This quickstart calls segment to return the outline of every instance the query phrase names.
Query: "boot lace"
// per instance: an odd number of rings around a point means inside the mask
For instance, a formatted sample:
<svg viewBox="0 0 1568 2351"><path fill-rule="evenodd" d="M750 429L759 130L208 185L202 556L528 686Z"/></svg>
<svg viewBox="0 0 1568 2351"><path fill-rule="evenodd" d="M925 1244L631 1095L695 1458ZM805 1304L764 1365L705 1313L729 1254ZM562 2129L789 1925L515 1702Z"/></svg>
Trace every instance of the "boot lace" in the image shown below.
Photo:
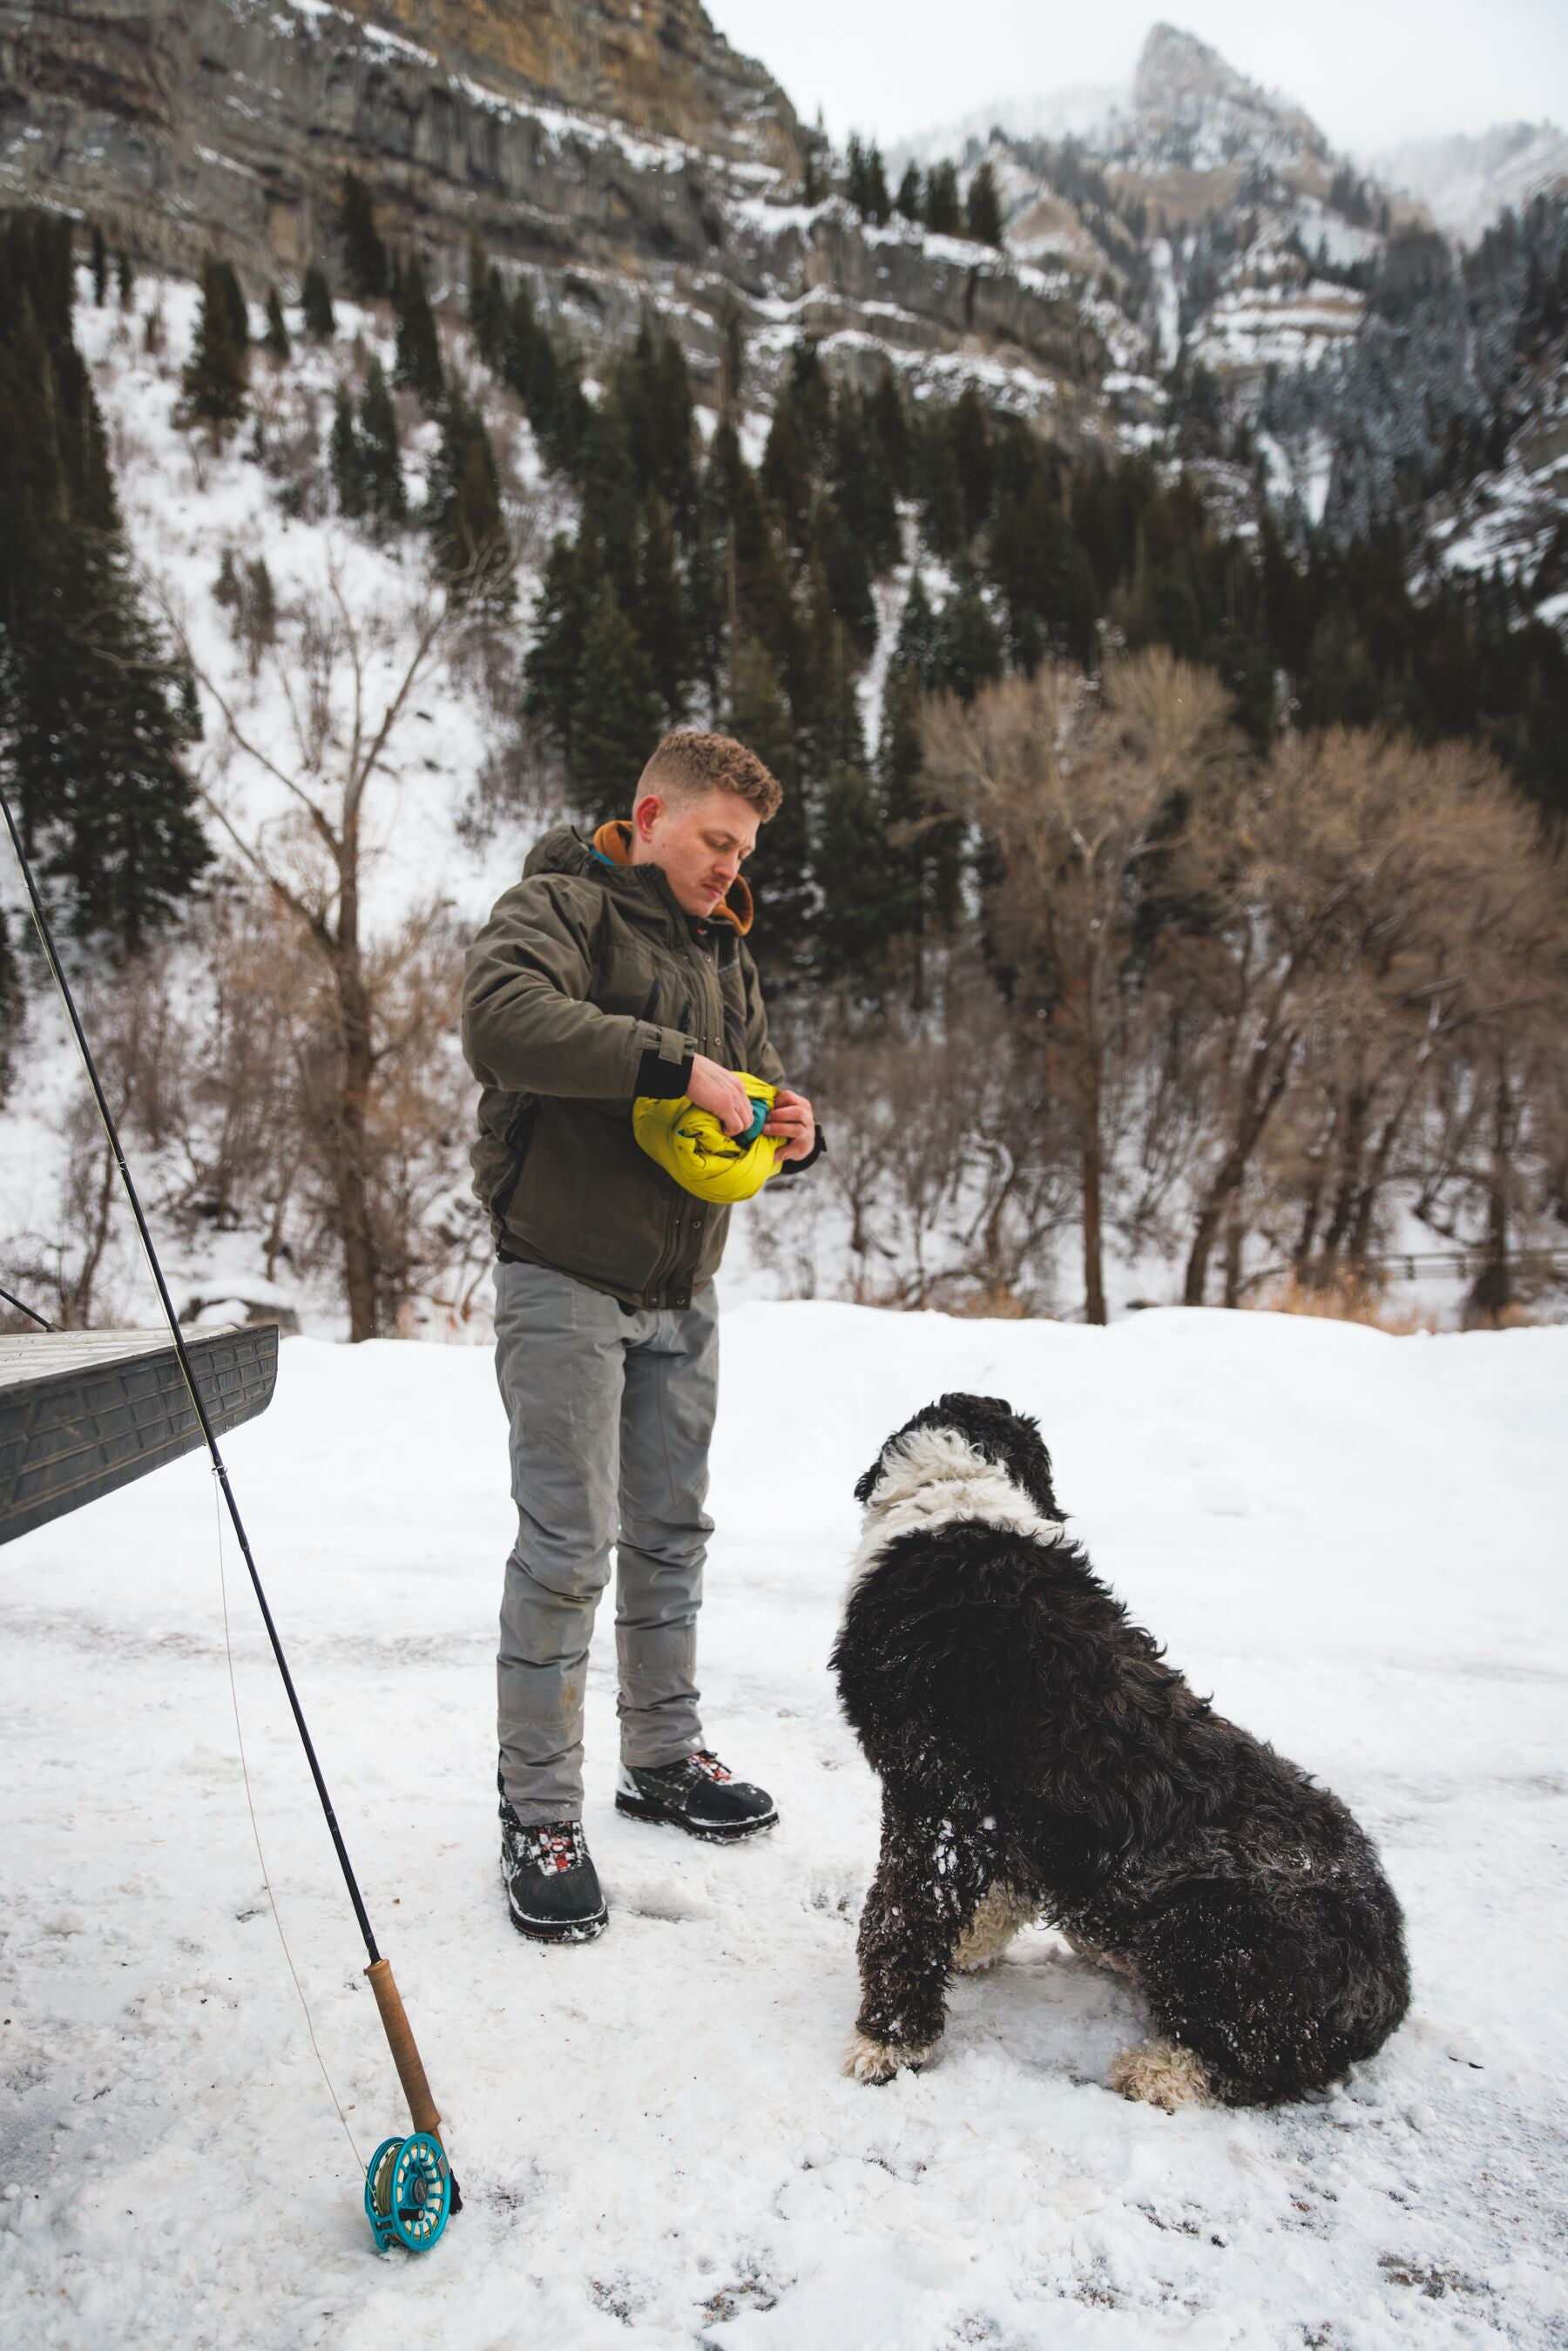
<svg viewBox="0 0 1568 2351"><path fill-rule="evenodd" d="M542 1871L563 1873L581 1864L586 1859L586 1844L580 1823L568 1822L543 1826L522 1828L517 1832L522 1857Z"/></svg>

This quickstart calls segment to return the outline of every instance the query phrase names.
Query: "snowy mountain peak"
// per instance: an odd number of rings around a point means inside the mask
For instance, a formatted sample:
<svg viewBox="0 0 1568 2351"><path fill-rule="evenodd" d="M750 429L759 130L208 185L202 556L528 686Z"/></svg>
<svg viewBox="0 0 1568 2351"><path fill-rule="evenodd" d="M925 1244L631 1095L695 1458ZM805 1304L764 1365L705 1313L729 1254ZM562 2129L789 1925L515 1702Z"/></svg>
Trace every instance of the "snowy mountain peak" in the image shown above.
<svg viewBox="0 0 1568 2351"><path fill-rule="evenodd" d="M1141 152L1163 163L1209 169L1244 155L1280 163L1327 154L1327 141L1305 112L1288 99L1262 90L1196 37L1163 21L1150 30L1135 71L1133 94L1136 141Z"/></svg>
<svg viewBox="0 0 1568 2351"><path fill-rule="evenodd" d="M1213 49L1193 35L1166 22L1155 24L1146 37L1134 75L1134 103L1141 110L1154 110L1177 100L1228 99L1245 103L1255 101L1262 94Z"/></svg>

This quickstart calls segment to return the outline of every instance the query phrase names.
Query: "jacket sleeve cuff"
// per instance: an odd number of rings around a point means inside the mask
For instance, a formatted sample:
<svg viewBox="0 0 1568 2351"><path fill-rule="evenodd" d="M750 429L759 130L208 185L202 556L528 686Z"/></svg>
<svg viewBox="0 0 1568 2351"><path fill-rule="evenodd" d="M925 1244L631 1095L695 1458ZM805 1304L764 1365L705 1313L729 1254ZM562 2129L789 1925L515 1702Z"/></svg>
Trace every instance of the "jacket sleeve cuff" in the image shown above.
<svg viewBox="0 0 1568 2351"><path fill-rule="evenodd" d="M695 1048L692 1040L674 1030L654 1030L659 1041L643 1051L638 1063L633 1088L636 1096L664 1100L681 1097L687 1092Z"/></svg>
<svg viewBox="0 0 1568 2351"><path fill-rule="evenodd" d="M788 1176L800 1175L812 1166L827 1152L827 1139L824 1128L818 1122L812 1149L803 1159L784 1163L778 1171L780 1176Z"/></svg>

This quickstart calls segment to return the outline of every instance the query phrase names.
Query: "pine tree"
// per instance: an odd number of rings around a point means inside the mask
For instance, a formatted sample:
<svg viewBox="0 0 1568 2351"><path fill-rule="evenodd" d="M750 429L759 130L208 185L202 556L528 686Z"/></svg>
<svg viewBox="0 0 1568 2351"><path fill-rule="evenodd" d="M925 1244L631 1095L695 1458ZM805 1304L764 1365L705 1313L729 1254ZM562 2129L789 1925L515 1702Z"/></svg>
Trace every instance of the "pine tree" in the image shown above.
<svg viewBox="0 0 1568 2351"><path fill-rule="evenodd" d="M891 214L892 207L887 186L883 161L879 146L873 141L867 152L864 162L865 216L877 226L886 225Z"/></svg>
<svg viewBox="0 0 1568 2351"><path fill-rule="evenodd" d="M416 251L401 271L396 301L395 381L415 391L428 410L433 413L443 398L444 381L438 335L429 304L422 262Z"/></svg>
<svg viewBox="0 0 1568 2351"><path fill-rule="evenodd" d="M899 561L902 552L902 533L886 450L874 412L852 385L841 384L835 397L827 469L828 481L841 526L855 539L866 570L873 577L881 577Z"/></svg>
<svg viewBox="0 0 1568 2351"><path fill-rule="evenodd" d="M747 872L764 914L751 943L766 985L778 990L808 978L813 959L813 920L815 908L810 813L801 786L798 753L789 712L776 667L765 646L753 637L743 637L733 650L725 729L755 751L784 788L779 811L761 831Z"/></svg>
<svg viewBox="0 0 1568 2351"><path fill-rule="evenodd" d="M911 161L904 172L894 201L894 209L904 220L917 225L923 217L922 175L917 165Z"/></svg>
<svg viewBox="0 0 1568 2351"><path fill-rule="evenodd" d="M340 232L347 285L351 295L361 300L376 300L388 291L390 277L387 250L377 230L372 205L361 182L351 170L343 174L340 202Z"/></svg>
<svg viewBox="0 0 1568 2351"><path fill-rule="evenodd" d="M304 332L312 340L321 341L331 340L335 336L336 323L329 287L324 272L314 261L306 269L301 290Z"/></svg>
<svg viewBox="0 0 1568 2351"><path fill-rule="evenodd" d="M892 670L913 677L919 690L929 689L934 676L937 626L921 575L917 570L912 579L903 611L891 663Z"/></svg>
<svg viewBox="0 0 1568 2351"><path fill-rule="evenodd" d="M845 195L850 204L863 218L867 217L868 204L867 158L858 133L852 131L847 141L845 180Z"/></svg>
<svg viewBox="0 0 1568 2351"><path fill-rule="evenodd" d="M950 413L950 457L961 502L965 533L971 538L983 528L989 515L996 483L997 450L989 412L977 387L967 384Z"/></svg>
<svg viewBox="0 0 1568 2351"><path fill-rule="evenodd" d="M855 677L854 652L849 632L837 610L827 569L820 554L812 552L800 600L799 622L789 646L785 677L803 769L809 780L821 778L834 764L864 765L865 748Z"/></svg>
<svg viewBox="0 0 1568 2351"><path fill-rule="evenodd" d="M356 519L364 514L366 500L364 456L355 422L351 397L347 383L340 380L335 392L333 423L329 438L329 471L339 509L346 518Z"/></svg>
<svg viewBox="0 0 1568 2351"><path fill-rule="evenodd" d="M674 725L685 714L691 656L675 536L669 507L656 488L650 487L643 503L638 533L634 595L630 613L669 725Z"/></svg>
<svg viewBox="0 0 1568 2351"><path fill-rule="evenodd" d="M876 648L877 618L868 542L837 504L825 497L818 501L814 510L812 538L815 556L823 574L831 609L861 659L868 659Z"/></svg>
<svg viewBox="0 0 1568 2351"><path fill-rule="evenodd" d="M605 566L614 577L618 593L628 609L632 599L640 502L636 472L632 457L626 415L619 401L612 396L601 400L589 420L577 473L581 490L583 526L592 533L604 552Z"/></svg>
<svg viewBox="0 0 1568 2351"><path fill-rule="evenodd" d="M977 575L967 568L947 598L937 619L931 661L931 683L934 689L953 691L965 702L971 701L981 684L1003 674L1002 637L981 591Z"/></svg>
<svg viewBox="0 0 1568 2351"><path fill-rule="evenodd" d="M218 265L217 281L227 312L229 335L235 345L249 353L250 335L248 308L237 273L231 263L222 262Z"/></svg>
<svg viewBox="0 0 1568 2351"><path fill-rule="evenodd" d="M23 838L44 872L62 883L72 929L134 950L189 889L210 858L183 759L193 733L189 674L171 658L142 609L122 538L101 416L72 333L73 269L69 223L16 213L0 218L0 731Z"/></svg>
<svg viewBox="0 0 1568 2351"><path fill-rule="evenodd" d="M571 723L568 770L577 806L595 822L624 812L639 776L663 731L663 712L652 669L608 580L601 582L597 602L586 631Z"/></svg>
<svg viewBox="0 0 1568 2351"><path fill-rule="evenodd" d="M696 485L695 456L696 442L694 402L686 360L677 340L661 324L645 315L632 348L618 361L612 379L611 398L623 423L626 444L638 494L655 487L669 507L678 529L689 530L695 517Z"/></svg>
<svg viewBox="0 0 1568 2351"><path fill-rule="evenodd" d="M492 298L491 270L485 242L476 224L470 224L467 244L466 315L482 356L489 361L496 327L491 307Z"/></svg>
<svg viewBox="0 0 1568 2351"><path fill-rule="evenodd" d="M106 297L108 275L108 255L101 226L95 222L91 230L90 244L90 267L93 284L95 303L101 308Z"/></svg>
<svg viewBox="0 0 1568 2351"><path fill-rule="evenodd" d="M493 453L482 414L455 385L444 403L441 418L442 438L432 470L426 511L437 560L452 581L462 583L465 594L481 589L486 603L501 610L510 603L514 592L507 544Z"/></svg>
<svg viewBox="0 0 1568 2351"><path fill-rule="evenodd" d="M917 1007L925 1000L926 942L956 922L960 905L964 831L959 820L936 817L924 789L925 764L921 721L922 698L936 680L938 625L917 572L907 598L884 687L877 763L878 784L889 838L890 889L902 894L909 914L899 934L913 939L912 994Z"/></svg>
<svg viewBox="0 0 1568 2351"><path fill-rule="evenodd" d="M894 943L913 931L919 912L908 855L890 844L887 813L876 786L861 767L839 764L831 768L819 796L813 862L821 898L813 927L813 975L822 984L859 983L862 993L876 996L883 983Z"/></svg>
<svg viewBox="0 0 1568 2351"><path fill-rule="evenodd" d="M202 292L195 346L182 379L187 414L221 429L231 428L244 412L248 385L248 341L235 331L237 283L231 267L210 254L202 266ZM243 298L237 307L243 316Z"/></svg>
<svg viewBox="0 0 1568 2351"><path fill-rule="evenodd" d="M879 454L880 464L894 497L907 494L911 485L912 444L904 403L890 366L883 366L866 406L866 423Z"/></svg>
<svg viewBox="0 0 1568 2351"><path fill-rule="evenodd" d="M218 575L212 590L214 601L223 609L232 611L238 607L242 591L235 565L234 549L226 545L222 553Z"/></svg>
<svg viewBox="0 0 1568 2351"><path fill-rule="evenodd" d="M133 266L129 253L121 247L116 255L116 274L118 299L121 309L129 309L131 303L134 277Z"/></svg>
<svg viewBox="0 0 1568 2351"><path fill-rule="evenodd" d="M246 646L253 674L257 665L260 653L276 643L277 624L277 608L272 579L265 557L258 555L247 562L239 611L239 633Z"/></svg>
<svg viewBox="0 0 1568 2351"><path fill-rule="evenodd" d="M595 413L582 388L581 363L575 350L544 329L535 335L532 383L528 402L529 418L547 464L571 477L580 471Z"/></svg>
<svg viewBox="0 0 1568 2351"><path fill-rule="evenodd" d="M919 503L921 537L931 553L941 560L951 563L964 556L967 529L965 507L954 459L952 411L947 409L929 408L915 411L912 423L910 475Z"/></svg>
<svg viewBox="0 0 1568 2351"><path fill-rule="evenodd" d="M519 279L513 292L500 332L497 363L503 380L517 395L531 414L531 397L534 384L535 344L538 333L531 294L526 282Z"/></svg>
<svg viewBox="0 0 1568 2351"><path fill-rule="evenodd" d="M981 163L971 179L967 200L967 221L968 235L974 240L999 248L1003 243L1003 227L1000 203L992 165L988 158Z"/></svg>
<svg viewBox="0 0 1568 2351"><path fill-rule="evenodd" d="M407 498L402 466L395 408L380 359L371 358L367 372L359 421L366 510L385 526L399 527L407 519Z"/></svg>
<svg viewBox="0 0 1568 2351"><path fill-rule="evenodd" d="M799 406L786 396L776 402L762 460L761 487L781 518L793 546L803 545L812 500L811 450L801 425Z"/></svg>
<svg viewBox="0 0 1568 2351"><path fill-rule="evenodd" d="M932 233L955 235L961 233L962 218L956 168L949 160L933 163L927 176L925 209L925 224Z"/></svg>
<svg viewBox="0 0 1568 2351"><path fill-rule="evenodd" d="M546 561L532 615L532 634L524 664L524 714L539 721L553 745L570 767L572 749L572 736L587 632L598 604L601 573L597 549L591 540L571 540L558 535Z"/></svg>
<svg viewBox="0 0 1568 2351"><path fill-rule="evenodd" d="M935 913L931 877L937 841L923 790L924 756L920 719L922 688L918 671L891 664L884 687L877 760L877 784L886 841L884 854L889 870L889 891L901 904L901 914L892 935L922 939ZM917 943L915 980L917 994L922 980Z"/></svg>
<svg viewBox="0 0 1568 2351"><path fill-rule="evenodd" d="M292 348L277 288L274 283L268 287L267 303L267 329L264 346L275 362L285 363L290 359Z"/></svg>
<svg viewBox="0 0 1568 2351"><path fill-rule="evenodd" d="M476 226L469 231L467 307L469 319L479 352L487 366L500 370L503 346L509 321L509 303L506 285L498 267L488 258L482 236Z"/></svg>

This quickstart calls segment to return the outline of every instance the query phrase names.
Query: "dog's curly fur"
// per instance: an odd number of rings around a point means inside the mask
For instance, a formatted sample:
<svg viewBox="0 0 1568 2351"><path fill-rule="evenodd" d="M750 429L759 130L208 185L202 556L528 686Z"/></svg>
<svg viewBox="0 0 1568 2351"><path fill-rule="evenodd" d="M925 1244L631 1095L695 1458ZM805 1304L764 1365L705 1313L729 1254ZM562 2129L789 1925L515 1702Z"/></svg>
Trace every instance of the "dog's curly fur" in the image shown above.
<svg viewBox="0 0 1568 2351"><path fill-rule="evenodd" d="M892 1437L856 1488L866 1526L832 1661L846 1713L883 1789L883 1842L859 1932L862 2002L845 2069L865 2082L926 2061L941 2038L951 1972L992 1959L1011 1927L1040 1916L1085 1949L1134 1974L1158 2037L1115 2061L1113 2085L1163 2105L1207 2098L1235 2105L1276 2104L1324 2086L1380 2047L1406 2013L1409 1991L1401 1914L1370 1841L1337 1797L1198 1698L1065 1536L1038 1426L999 1399L947 1394Z"/></svg>

